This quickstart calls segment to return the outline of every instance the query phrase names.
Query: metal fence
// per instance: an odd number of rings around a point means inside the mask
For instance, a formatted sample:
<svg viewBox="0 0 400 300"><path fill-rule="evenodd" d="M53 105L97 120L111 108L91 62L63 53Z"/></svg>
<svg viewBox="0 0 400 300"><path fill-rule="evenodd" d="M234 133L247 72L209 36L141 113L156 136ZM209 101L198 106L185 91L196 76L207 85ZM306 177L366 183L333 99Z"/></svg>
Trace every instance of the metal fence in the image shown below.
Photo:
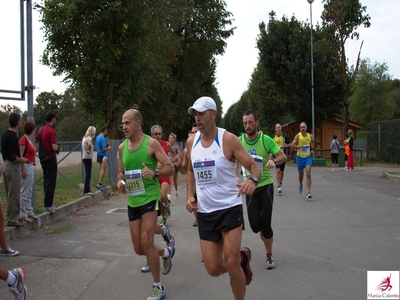
<svg viewBox="0 0 400 300"><path fill-rule="evenodd" d="M58 142L60 152L57 157L58 165L58 174L76 188L79 184L84 182L84 168L82 162L82 152L81 141L70 141L66 142ZM118 180L118 148L123 140L118 140L106 139L111 148L108 152L108 165L107 169L108 175L108 185L115 185ZM64 173L62 171L73 167L81 170L81 181L77 182ZM36 184L42 180L43 176L39 175L42 171L39 159L40 158L36 157L36 170L38 175L36 179ZM94 150L93 157L93 163L96 163L97 152ZM183 152L184 142L177 142ZM97 178L98 174L92 174L92 178Z"/></svg>
<svg viewBox="0 0 400 300"><path fill-rule="evenodd" d="M366 135L367 141L367 159L372 161L392 163L400 163L400 119L399 119L389 121L376 123L372 124L367 127Z"/></svg>

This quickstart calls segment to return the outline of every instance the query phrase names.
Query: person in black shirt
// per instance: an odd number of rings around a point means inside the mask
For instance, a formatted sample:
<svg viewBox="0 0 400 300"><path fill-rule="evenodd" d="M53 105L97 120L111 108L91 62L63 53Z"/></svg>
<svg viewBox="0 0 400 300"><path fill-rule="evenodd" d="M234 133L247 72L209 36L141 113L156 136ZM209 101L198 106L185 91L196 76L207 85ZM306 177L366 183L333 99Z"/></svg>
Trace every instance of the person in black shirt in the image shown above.
<svg viewBox="0 0 400 300"><path fill-rule="evenodd" d="M17 113L12 113L9 118L10 127L2 136L2 144L1 153L3 157L4 164L3 169L3 174L4 186L7 203L7 218L8 216L7 226L21 227L25 225L19 221L20 199L21 167L21 165L27 162L28 160L20 155L19 144L17 133L21 123L21 116Z"/></svg>

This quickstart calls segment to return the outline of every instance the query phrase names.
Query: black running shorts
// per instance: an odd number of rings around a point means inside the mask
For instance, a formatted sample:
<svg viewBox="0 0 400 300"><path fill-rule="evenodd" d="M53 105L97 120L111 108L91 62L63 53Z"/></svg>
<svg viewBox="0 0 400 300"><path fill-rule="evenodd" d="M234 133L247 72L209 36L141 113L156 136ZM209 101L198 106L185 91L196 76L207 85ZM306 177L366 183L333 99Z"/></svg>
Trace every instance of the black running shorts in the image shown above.
<svg viewBox="0 0 400 300"><path fill-rule="evenodd" d="M208 213L198 213L198 226L200 239L204 240L213 241L218 241L222 239L222 232L226 232L234 229L240 226L244 228L243 209L242 205L237 205L227 209L219 210L214 212Z"/></svg>

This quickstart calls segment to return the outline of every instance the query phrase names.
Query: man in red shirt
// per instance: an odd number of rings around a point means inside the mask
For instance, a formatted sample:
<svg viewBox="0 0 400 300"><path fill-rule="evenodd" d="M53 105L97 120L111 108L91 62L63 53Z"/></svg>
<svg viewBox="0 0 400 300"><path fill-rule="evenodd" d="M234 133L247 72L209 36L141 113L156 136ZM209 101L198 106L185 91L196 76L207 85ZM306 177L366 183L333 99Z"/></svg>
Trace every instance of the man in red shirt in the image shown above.
<svg viewBox="0 0 400 300"><path fill-rule="evenodd" d="M53 213L58 211L57 206L53 204L57 177L57 155L59 151L56 139L56 132L54 131L54 127L56 123L56 116L54 112L47 112L46 119L47 123L39 130L35 137L35 140L38 146L40 160L43 171L44 198L44 210Z"/></svg>
<svg viewBox="0 0 400 300"><path fill-rule="evenodd" d="M170 204L170 200L168 197L168 187L170 182L170 178L159 178L160 187L161 191L161 201L163 205L161 207L161 213L162 217L161 224L166 224L166 219L170 218L171 214ZM154 125L151 129L151 136L158 141L168 157L169 152L176 160L176 154L169 142L167 142L161 139L162 135L162 128L158 125Z"/></svg>

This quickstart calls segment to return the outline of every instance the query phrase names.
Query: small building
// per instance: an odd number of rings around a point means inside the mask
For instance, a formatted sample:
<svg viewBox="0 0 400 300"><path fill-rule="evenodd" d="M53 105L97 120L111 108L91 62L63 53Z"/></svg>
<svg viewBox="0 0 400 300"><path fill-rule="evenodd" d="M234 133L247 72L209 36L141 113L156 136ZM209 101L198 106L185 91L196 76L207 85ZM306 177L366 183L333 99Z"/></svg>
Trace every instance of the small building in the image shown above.
<svg viewBox="0 0 400 300"><path fill-rule="evenodd" d="M343 127L343 118L330 118L325 121L320 128L315 128L315 135L314 139L315 143L315 149L317 150L316 157L330 157L330 145L334 134L336 134L337 138L341 145L343 145L344 136ZM300 122L294 121L282 125L282 132L288 136L292 141L296 134L300 132ZM354 139L356 139L356 133L358 129L362 128L361 124L355 122L349 121L349 129L352 129ZM312 131L312 127L307 124L307 129L310 134Z"/></svg>

